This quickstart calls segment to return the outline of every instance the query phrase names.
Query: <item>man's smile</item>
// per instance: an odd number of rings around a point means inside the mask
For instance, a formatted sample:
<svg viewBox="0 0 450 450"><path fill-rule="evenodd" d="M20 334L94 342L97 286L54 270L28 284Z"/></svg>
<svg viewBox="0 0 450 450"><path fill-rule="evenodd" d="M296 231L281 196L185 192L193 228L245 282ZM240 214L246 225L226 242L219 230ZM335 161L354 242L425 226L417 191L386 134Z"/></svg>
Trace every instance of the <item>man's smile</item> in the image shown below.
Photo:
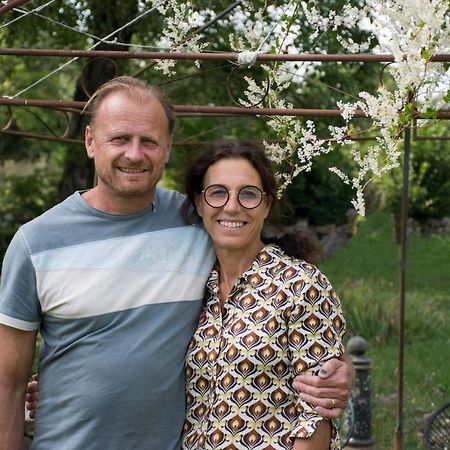
<svg viewBox="0 0 450 450"><path fill-rule="evenodd" d="M138 169L134 168L118 167L118 170L124 173L128 173L132 174L143 173L147 171L147 169L141 169L143 168Z"/></svg>

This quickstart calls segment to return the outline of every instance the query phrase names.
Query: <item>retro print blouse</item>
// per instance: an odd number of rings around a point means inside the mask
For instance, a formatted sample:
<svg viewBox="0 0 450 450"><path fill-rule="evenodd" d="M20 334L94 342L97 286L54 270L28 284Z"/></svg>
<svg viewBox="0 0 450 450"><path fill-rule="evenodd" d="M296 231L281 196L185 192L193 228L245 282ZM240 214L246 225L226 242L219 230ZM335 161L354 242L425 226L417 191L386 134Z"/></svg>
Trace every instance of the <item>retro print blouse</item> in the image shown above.
<svg viewBox="0 0 450 450"><path fill-rule="evenodd" d="M208 297L187 354L186 369L187 413L184 429L182 449L254 449L292 449L295 438L310 437L321 419L310 405L300 399L292 387L293 378L299 373L316 374L324 361L343 353L342 337L346 329L339 299L326 277L314 265L288 257L276 245L268 245L262 249L249 269L236 281L222 310L219 298L219 278L217 266L212 272L207 284ZM340 448L338 433L333 427L331 449L336 450Z"/></svg>

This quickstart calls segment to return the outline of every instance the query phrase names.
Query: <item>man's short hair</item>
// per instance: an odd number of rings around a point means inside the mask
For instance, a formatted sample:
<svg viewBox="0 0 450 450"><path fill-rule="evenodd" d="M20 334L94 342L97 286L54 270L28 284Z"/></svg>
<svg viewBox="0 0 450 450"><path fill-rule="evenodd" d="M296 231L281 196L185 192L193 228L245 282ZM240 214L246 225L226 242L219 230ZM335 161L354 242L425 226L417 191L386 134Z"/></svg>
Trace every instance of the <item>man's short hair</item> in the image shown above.
<svg viewBox="0 0 450 450"><path fill-rule="evenodd" d="M111 93L123 91L127 92L139 99L146 101L153 98L159 101L165 112L168 121L169 133L173 133L175 122L174 108L172 102L162 89L156 86L152 86L140 79L128 76L121 76L112 79L105 83L96 90L84 107L83 111L89 118L89 122L93 124L99 107L103 100Z"/></svg>

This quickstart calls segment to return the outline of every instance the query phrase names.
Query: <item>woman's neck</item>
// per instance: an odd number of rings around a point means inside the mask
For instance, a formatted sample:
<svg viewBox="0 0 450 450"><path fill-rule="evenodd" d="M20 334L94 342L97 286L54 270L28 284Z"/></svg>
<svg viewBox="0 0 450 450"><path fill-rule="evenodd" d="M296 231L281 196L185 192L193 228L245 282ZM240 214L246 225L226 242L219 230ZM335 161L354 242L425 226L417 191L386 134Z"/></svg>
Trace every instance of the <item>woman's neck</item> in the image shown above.
<svg viewBox="0 0 450 450"><path fill-rule="evenodd" d="M222 302L226 300L236 280L250 267L258 253L259 253L265 244L261 241L254 245L241 249L232 250L220 248L216 248L216 253L219 264L219 291Z"/></svg>

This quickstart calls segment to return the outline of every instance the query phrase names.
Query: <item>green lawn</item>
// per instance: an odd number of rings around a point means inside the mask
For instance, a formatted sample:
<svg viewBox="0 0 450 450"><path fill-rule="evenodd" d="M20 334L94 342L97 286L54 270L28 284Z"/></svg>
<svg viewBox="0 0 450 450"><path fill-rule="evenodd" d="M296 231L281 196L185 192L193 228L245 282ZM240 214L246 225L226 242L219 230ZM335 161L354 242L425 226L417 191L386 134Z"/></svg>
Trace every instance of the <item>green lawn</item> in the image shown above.
<svg viewBox="0 0 450 450"><path fill-rule="evenodd" d="M341 298L348 326L348 336L360 335L367 339L369 344L368 355L373 363L372 380L372 429L377 448L381 450L393 448L397 409L397 383L398 349L397 343L399 292L399 247L396 243L393 224L388 214L376 213L361 223L356 234L347 245L319 266L330 279ZM448 320L450 309L450 237L437 235L424 238L412 234L408 237L406 287L404 367L404 421L405 449L412 450L422 448L420 432L424 415L441 406L450 396L450 375L449 371L450 349L450 326Z"/></svg>

